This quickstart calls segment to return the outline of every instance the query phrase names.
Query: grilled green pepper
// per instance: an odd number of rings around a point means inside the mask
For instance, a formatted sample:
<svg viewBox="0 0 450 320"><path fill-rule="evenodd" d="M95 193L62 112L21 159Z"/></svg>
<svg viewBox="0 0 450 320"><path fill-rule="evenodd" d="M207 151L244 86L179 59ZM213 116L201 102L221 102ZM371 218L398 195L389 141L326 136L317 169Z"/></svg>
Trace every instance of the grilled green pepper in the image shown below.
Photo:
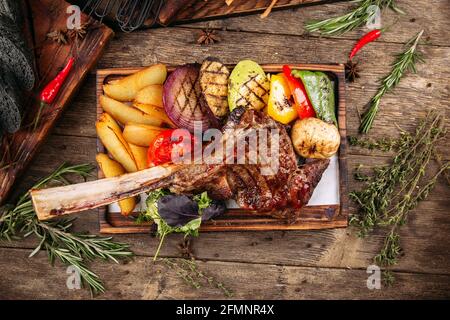
<svg viewBox="0 0 450 320"><path fill-rule="evenodd" d="M334 123L337 127L337 122L335 112L335 101L333 84L328 76L322 72L315 72L303 70L293 70L292 75L301 79L306 89L309 98L318 118L329 123Z"/></svg>

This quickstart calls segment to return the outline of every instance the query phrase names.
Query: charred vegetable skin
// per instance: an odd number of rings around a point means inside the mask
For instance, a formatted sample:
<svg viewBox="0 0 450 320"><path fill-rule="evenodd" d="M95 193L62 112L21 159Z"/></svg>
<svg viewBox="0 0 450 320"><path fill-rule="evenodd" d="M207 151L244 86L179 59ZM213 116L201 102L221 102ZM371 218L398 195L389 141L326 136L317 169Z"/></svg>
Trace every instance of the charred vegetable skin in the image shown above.
<svg viewBox="0 0 450 320"><path fill-rule="evenodd" d="M297 112L293 106L291 99L291 92L286 77L282 74L271 75L270 86L270 94L267 109L269 115L275 120L283 124L287 124L296 119L297 117Z"/></svg>
<svg viewBox="0 0 450 320"><path fill-rule="evenodd" d="M302 119L310 117L315 117L316 114L308 97L305 87L301 81L297 78L292 75L292 69L287 65L283 65L283 73L287 79L290 90L295 103L294 107L297 111L299 118Z"/></svg>
<svg viewBox="0 0 450 320"><path fill-rule="evenodd" d="M228 92L228 102L230 110L231 111L237 107L241 107L258 110L264 108L267 104L269 96L270 84L263 69L256 62L249 60L243 60L238 63L233 70L230 76Z"/></svg>
<svg viewBox="0 0 450 320"><path fill-rule="evenodd" d="M310 100L318 118L328 123L334 123L337 127L337 122L335 114L335 102L333 85L329 77L325 73L302 70L293 70L292 75L301 79L305 87Z"/></svg>
<svg viewBox="0 0 450 320"><path fill-rule="evenodd" d="M333 125L316 118L304 118L306 119L297 120L291 130L291 137L294 149L301 156L305 158L316 158L320 159L329 158L337 152L340 144L340 137L338 129Z"/></svg>
<svg viewBox="0 0 450 320"><path fill-rule="evenodd" d="M209 128L218 126L217 120L209 108L203 103L201 103L202 95L199 78L200 68L200 64L187 64L177 68L177 69L171 73L164 84L163 95L163 100L164 108L168 116L177 127L184 128L194 133L194 125L196 122L202 125L202 132Z"/></svg>
<svg viewBox="0 0 450 320"><path fill-rule="evenodd" d="M201 102L203 103L211 110L215 117L222 118L227 115L229 110L228 103L228 81L230 73L226 66L216 59L208 58L203 63L200 69L200 85L202 92L202 98Z"/></svg>

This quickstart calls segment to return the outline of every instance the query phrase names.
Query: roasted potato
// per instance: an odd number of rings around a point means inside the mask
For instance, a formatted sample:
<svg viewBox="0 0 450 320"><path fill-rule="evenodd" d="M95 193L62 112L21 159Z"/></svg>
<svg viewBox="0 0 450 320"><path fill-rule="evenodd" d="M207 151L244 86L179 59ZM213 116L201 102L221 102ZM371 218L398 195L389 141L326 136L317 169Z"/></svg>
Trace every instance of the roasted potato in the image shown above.
<svg viewBox="0 0 450 320"><path fill-rule="evenodd" d="M114 160L110 159L105 153L100 153L96 155L96 160L105 177L108 178L122 175L122 174L126 173L125 169L123 168L121 164ZM119 201L119 206L121 210L121 214L126 216L130 214L134 209L136 205L136 200L134 196L130 198L124 199Z"/></svg>
<svg viewBox="0 0 450 320"><path fill-rule="evenodd" d="M135 103L132 105L142 111L149 116L152 117L162 120L164 124L173 128L175 127L175 126L168 116L163 108L160 108L153 105L137 103Z"/></svg>
<svg viewBox="0 0 450 320"><path fill-rule="evenodd" d="M104 95L99 97L100 103L104 111L111 115L114 119L118 121L124 125L128 123L138 123L156 126L161 126L165 123L170 122L164 110L160 108L152 106L142 105L134 106L130 106L124 103L114 100Z"/></svg>
<svg viewBox="0 0 450 320"><path fill-rule="evenodd" d="M299 155L305 158L329 158L337 152L340 144L340 135L338 130L335 125L327 123L317 118L304 118L306 119L297 120L291 130L291 137L294 148Z"/></svg>
<svg viewBox="0 0 450 320"><path fill-rule="evenodd" d="M103 89L107 96L119 101L132 101L140 90L150 85L158 84L159 85L163 84L166 78L167 74L167 70L165 65L161 64L156 64L149 67L124 78L109 83L103 86Z"/></svg>
<svg viewBox="0 0 450 320"><path fill-rule="evenodd" d="M142 89L137 93L135 98L134 101L136 103L144 104L156 106L160 108L163 108L163 86L161 85L150 85Z"/></svg>
<svg viewBox="0 0 450 320"><path fill-rule="evenodd" d="M125 140L122 134L122 130L115 120L108 114L107 113L103 113L99 118L98 122L99 121L105 122L107 126L108 126L115 132L117 136L130 154L132 153L130 148L128 144Z"/></svg>
<svg viewBox="0 0 450 320"><path fill-rule="evenodd" d="M130 123L125 126L123 133L125 140L129 143L135 144L135 145L143 147L148 147L159 134L166 129L162 128L148 125L137 124L133 123Z"/></svg>
<svg viewBox="0 0 450 320"><path fill-rule="evenodd" d="M136 162L139 171L147 168L147 152L148 148L135 145L131 143L129 143L132 152Z"/></svg>
<svg viewBox="0 0 450 320"><path fill-rule="evenodd" d="M105 147L118 162L125 168L127 172L133 172L137 171L137 166L130 148L128 144L125 140L120 129L113 119L107 114L103 114L100 118L96 123L96 127L97 133L100 139Z"/></svg>

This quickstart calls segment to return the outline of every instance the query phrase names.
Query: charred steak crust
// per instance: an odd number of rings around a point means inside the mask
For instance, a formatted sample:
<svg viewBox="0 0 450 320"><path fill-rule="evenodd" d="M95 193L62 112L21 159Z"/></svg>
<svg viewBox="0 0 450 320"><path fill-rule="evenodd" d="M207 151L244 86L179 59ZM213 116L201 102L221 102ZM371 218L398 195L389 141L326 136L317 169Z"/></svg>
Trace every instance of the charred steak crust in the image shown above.
<svg viewBox="0 0 450 320"><path fill-rule="evenodd" d="M263 112L241 108L236 108L231 113L223 129L224 131L234 129L231 134L224 134L221 143L225 144L226 140L234 138L238 139L243 137L244 129L279 129L279 148L278 169L267 175L260 173L263 166L262 155L258 154L257 164L235 164L224 164L226 163L212 165L200 164L186 165L179 171L166 180L167 185L173 193L195 193L207 191L211 197L220 200L234 198L242 208L250 209L278 218L286 219L291 221L296 219L299 213L299 208L307 204L329 163L329 159L319 159L310 161L301 167L297 167L297 162L290 138L284 127L276 122ZM268 135L268 149L270 152L273 137Z"/></svg>

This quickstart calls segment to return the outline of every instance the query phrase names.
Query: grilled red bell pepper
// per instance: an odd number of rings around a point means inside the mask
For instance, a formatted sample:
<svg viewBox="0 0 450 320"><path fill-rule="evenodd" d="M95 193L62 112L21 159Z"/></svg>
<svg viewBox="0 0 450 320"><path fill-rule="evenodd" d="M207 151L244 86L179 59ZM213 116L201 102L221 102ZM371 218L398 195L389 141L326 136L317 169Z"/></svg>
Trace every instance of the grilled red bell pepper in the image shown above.
<svg viewBox="0 0 450 320"><path fill-rule="evenodd" d="M287 79L295 104L294 106L297 111L299 118L302 119L310 117L315 117L316 115L311 103L309 99L305 88L302 82L296 77L292 76L290 67L287 65L283 65L283 72Z"/></svg>
<svg viewBox="0 0 450 320"><path fill-rule="evenodd" d="M158 135L153 142L151 142L149 147L147 156L148 166L151 167L167 163L173 162L172 155L175 154L180 158L188 152L193 155L194 145L197 140L186 130L181 133L183 134L174 134L174 130L185 130L183 129L168 129L170 130L165 130Z"/></svg>

